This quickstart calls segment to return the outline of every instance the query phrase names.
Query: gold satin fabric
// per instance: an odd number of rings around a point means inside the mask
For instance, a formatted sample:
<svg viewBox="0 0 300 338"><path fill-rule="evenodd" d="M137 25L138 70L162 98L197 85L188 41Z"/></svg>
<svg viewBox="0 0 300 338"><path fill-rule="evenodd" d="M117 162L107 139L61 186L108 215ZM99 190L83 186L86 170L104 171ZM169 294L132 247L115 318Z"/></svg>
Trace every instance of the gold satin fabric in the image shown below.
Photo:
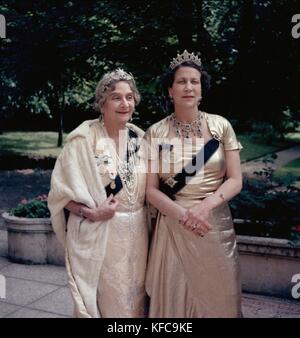
<svg viewBox="0 0 300 338"><path fill-rule="evenodd" d="M124 187L115 197L120 201L116 212L109 225L109 231L105 255L99 279L99 287L97 291L97 299L98 307L101 317L108 318L114 317L117 318L124 317L122 318L144 317L145 297L145 277L148 248L148 230L146 218L146 210L144 206L145 195L146 173L139 169L138 180L137 201L131 209L126 196ZM100 128L96 124L91 130L91 142L93 150L97 158L99 174L104 185L105 186L112 181L108 172L117 168L102 160L112 155L109 151ZM139 164L143 166L142 160Z"/></svg>
<svg viewBox="0 0 300 338"><path fill-rule="evenodd" d="M177 317L188 318L213 317L217 318L226 317L241 317L241 296L239 270L237 258L237 247L229 209L226 203L222 206L214 210L209 220L213 226L213 230L203 237L197 236L183 228L176 220L159 214L151 246L146 281L146 290L151 298L150 304L149 317ZM192 207L193 202L189 201Z"/></svg>
<svg viewBox="0 0 300 338"><path fill-rule="evenodd" d="M98 291L98 305L102 317L107 318L115 317L116 318L129 318L144 317L145 297L145 285L144 287L146 265L148 250L148 231L146 225L146 208L142 208L131 215L125 212L117 212L110 224L110 230L107 243L106 252L101 271L99 284L101 287Z"/></svg>
<svg viewBox="0 0 300 338"><path fill-rule="evenodd" d="M241 317L241 290L235 233L228 204L225 203L212 211L209 220L214 229L203 237L198 236L187 230L176 220L159 213L154 232L150 249L146 280L146 290L151 298L149 313L149 317ZM220 140L219 148L205 165L203 175L197 174L176 196L176 203L188 208L200 202L205 197L212 193L222 184L225 174L225 150L241 149L230 123L219 115L204 114L212 136ZM168 143L169 121L165 119L150 127L146 134L146 139L151 142L154 138L164 138ZM167 173L159 172L159 176L164 180L168 177ZM193 151L184 155L190 157L198 150L195 146ZM165 156L157 154L160 163ZM178 151L173 148L173 152Z"/></svg>

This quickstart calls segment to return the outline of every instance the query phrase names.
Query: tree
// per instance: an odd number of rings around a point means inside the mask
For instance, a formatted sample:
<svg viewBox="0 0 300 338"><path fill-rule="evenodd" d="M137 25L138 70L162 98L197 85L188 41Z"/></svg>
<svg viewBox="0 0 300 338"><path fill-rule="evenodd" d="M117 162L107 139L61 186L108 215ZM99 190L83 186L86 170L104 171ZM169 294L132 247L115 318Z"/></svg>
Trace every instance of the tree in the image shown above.
<svg viewBox="0 0 300 338"><path fill-rule="evenodd" d="M1 116L6 117L10 112L23 107L39 112L46 111L56 120L61 139L63 127L63 113L71 108L86 110L92 101L94 89L103 73L117 67L122 67L134 74L142 95L142 100L136 120L141 126L146 127L162 117L160 102L161 94L159 77L166 69L172 57L186 49L199 53L213 80L213 86L204 103L203 109L228 116L246 126L254 120L270 123L277 129L287 115L290 122L300 110L298 97L299 87L299 43L290 35L292 14L297 12L297 0L280 0L272 2L265 0L214 0L164 1L152 0L145 2L134 0L130 1L110 0L80 2L72 1L66 2L52 1L48 3L31 1L21 2L4 0L0 8L7 18L7 39L1 41L1 65L0 82Z"/></svg>
<svg viewBox="0 0 300 338"><path fill-rule="evenodd" d="M51 114L56 121L59 134L58 141L58 147L62 144L64 102L66 101L65 94L70 92L70 88L78 86L78 80L81 76L83 81L96 71L94 70L90 58L94 53L95 46L110 29L109 25L94 17L92 2L88 1L83 3L52 1L48 4L31 1L24 3L9 1L11 26L10 30L11 42L3 47L6 59L2 66L15 85L14 98L15 102L22 101L28 104L33 96L45 99ZM96 26L102 33L93 34Z"/></svg>

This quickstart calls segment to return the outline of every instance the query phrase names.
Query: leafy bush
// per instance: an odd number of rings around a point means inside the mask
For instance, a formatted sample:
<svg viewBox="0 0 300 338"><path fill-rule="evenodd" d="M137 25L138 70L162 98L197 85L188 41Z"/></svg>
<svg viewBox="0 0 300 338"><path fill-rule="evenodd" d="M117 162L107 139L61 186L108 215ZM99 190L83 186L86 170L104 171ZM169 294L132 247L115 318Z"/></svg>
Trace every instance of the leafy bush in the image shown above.
<svg viewBox="0 0 300 338"><path fill-rule="evenodd" d="M270 237L291 238L292 229L300 223L299 204L300 206L300 189L292 185L295 179L290 175L284 178L275 178L273 168L267 165L269 160L265 161L266 166L262 171L254 173L255 178L244 178L244 187L240 194L233 199L230 203L231 210L234 218L248 220L249 222L236 226L236 230L238 234L253 235Z"/></svg>
<svg viewBox="0 0 300 338"><path fill-rule="evenodd" d="M300 244L300 225L296 226L292 228L291 236L291 240L295 242L299 242Z"/></svg>
<svg viewBox="0 0 300 338"><path fill-rule="evenodd" d="M14 208L10 209L9 213L14 216L20 217L31 218L46 218L50 217L50 213L47 204L47 195L41 195L31 200L23 199L22 199L20 203Z"/></svg>

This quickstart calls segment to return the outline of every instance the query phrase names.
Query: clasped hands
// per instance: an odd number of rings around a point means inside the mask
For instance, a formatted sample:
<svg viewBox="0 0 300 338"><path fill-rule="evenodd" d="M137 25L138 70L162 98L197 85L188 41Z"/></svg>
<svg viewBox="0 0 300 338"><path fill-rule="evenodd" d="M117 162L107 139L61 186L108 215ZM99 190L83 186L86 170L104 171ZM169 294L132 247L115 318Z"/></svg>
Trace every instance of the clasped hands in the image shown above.
<svg viewBox="0 0 300 338"><path fill-rule="evenodd" d="M184 209L184 210L181 217L179 221L186 229L202 237L208 232L212 229L212 225L208 222L208 218L211 210L209 206L205 205L205 203L204 202L200 202L191 208L188 209Z"/></svg>

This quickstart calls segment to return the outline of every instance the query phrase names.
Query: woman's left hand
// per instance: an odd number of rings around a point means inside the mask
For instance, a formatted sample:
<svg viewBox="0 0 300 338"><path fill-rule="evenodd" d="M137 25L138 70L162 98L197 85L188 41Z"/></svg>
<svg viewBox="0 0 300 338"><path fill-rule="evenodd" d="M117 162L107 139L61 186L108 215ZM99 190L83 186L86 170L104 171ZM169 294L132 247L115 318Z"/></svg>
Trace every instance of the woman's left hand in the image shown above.
<svg viewBox="0 0 300 338"><path fill-rule="evenodd" d="M201 236L203 236L212 229L212 226L208 221L211 209L212 209L210 205L206 204L204 200L191 208L187 210L182 220L183 225L189 230Z"/></svg>

